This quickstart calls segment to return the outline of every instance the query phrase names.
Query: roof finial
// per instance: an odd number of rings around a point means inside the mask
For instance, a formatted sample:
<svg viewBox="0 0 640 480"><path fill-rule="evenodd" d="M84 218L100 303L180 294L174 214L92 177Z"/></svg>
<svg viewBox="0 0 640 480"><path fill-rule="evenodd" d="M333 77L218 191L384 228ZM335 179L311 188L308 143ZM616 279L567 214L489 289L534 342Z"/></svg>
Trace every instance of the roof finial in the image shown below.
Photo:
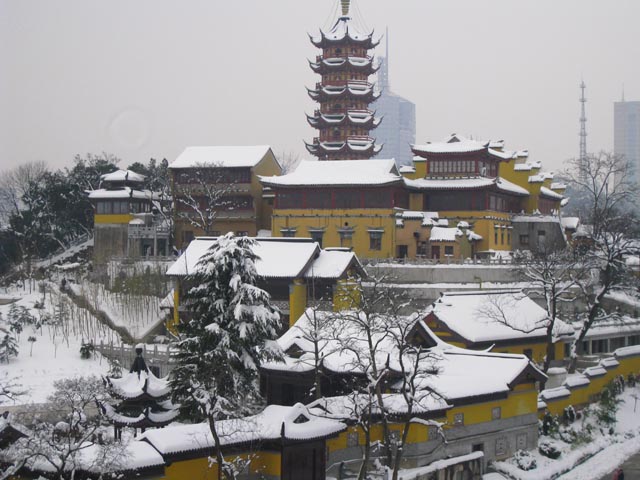
<svg viewBox="0 0 640 480"><path fill-rule="evenodd" d="M341 2L342 12L342 16L347 16L349 15L350 5L350 0L340 0Z"/></svg>

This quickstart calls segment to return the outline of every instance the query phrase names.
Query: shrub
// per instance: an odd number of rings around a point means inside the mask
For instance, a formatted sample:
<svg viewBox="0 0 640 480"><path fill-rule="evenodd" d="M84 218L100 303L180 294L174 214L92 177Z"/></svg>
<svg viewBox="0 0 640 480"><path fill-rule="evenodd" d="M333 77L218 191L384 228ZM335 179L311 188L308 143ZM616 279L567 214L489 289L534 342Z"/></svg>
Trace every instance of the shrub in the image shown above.
<svg viewBox="0 0 640 480"><path fill-rule="evenodd" d="M87 359L91 358L95 350L95 346L91 343L82 343L82 344L80 348L80 354L82 359Z"/></svg>
<svg viewBox="0 0 640 480"><path fill-rule="evenodd" d="M527 471L535 469L537 466L536 460L531 453L525 450L519 450L515 452L514 458L517 466L520 470Z"/></svg>
<svg viewBox="0 0 640 480"><path fill-rule="evenodd" d="M554 442L547 440L542 440L539 444L539 452L544 456L551 459L558 459L561 455L561 451L559 450Z"/></svg>

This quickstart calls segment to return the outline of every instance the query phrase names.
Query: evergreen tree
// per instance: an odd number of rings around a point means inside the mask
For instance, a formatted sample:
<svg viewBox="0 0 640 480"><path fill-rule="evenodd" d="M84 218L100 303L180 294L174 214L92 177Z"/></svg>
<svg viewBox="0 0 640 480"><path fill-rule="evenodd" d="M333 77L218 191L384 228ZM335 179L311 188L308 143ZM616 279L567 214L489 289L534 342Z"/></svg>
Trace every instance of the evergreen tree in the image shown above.
<svg viewBox="0 0 640 480"><path fill-rule="evenodd" d="M180 324L181 339L178 343L177 367L172 371L173 402L181 404L182 415L194 421L207 420L214 442L218 478L235 478L234 467L223 459L216 421L252 413L259 399L258 370L261 361L279 359L281 355L274 341L277 335L279 315L271 305L269 295L255 285L257 277L255 263L257 258L252 248L256 242L246 237L236 237L231 233L219 238L202 258L193 274L185 279L191 287L185 295L191 319Z"/></svg>
<svg viewBox="0 0 640 480"><path fill-rule="evenodd" d="M11 356L17 357L18 353L18 345L16 339L11 335L4 330L0 329L0 361L8 363Z"/></svg>

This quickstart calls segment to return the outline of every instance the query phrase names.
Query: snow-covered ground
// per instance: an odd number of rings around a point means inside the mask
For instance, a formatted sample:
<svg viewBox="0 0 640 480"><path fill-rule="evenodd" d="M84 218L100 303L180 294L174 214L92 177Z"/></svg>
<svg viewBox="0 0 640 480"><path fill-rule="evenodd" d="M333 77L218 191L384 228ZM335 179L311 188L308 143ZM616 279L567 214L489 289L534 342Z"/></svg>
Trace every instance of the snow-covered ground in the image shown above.
<svg viewBox="0 0 640 480"><path fill-rule="evenodd" d="M596 480L610 472L632 455L640 451L640 401L636 402L635 397L640 397L640 387L626 389L619 398L622 400L617 413L617 420L614 435L604 434L594 430L592 441L576 445L571 445L559 440L553 440L554 445L562 451L560 458L553 460L546 457L537 452L531 452L537 463L537 468L527 471L518 469L513 459L503 462L496 462L497 469L506 473L511 477L518 480L542 480L556 478L563 480ZM581 425L581 421L577 420L574 424L578 429Z"/></svg>
<svg viewBox="0 0 640 480"><path fill-rule="evenodd" d="M25 325L23 330L18 336L19 353L17 357L11 357L8 363L0 363L0 380L15 379L27 393L19 398L17 404L43 403L53 391L53 381L76 376L99 375L107 372L108 362L97 353L90 359L81 359L80 347L83 342L118 341L118 336L111 330L103 326L85 310L79 309L64 295L60 295L54 285L47 283L45 295L35 290L30 293L27 286L26 290L15 288L0 291L0 299L19 299L12 304L18 307L25 307L36 320L47 318L64 317L65 320L55 325L53 321L47 321L40 329L35 325ZM0 304L0 328L9 330L9 319L12 303ZM44 308L35 308L35 304L44 300ZM35 342L30 342L29 337L36 338ZM58 314L62 307L62 315Z"/></svg>

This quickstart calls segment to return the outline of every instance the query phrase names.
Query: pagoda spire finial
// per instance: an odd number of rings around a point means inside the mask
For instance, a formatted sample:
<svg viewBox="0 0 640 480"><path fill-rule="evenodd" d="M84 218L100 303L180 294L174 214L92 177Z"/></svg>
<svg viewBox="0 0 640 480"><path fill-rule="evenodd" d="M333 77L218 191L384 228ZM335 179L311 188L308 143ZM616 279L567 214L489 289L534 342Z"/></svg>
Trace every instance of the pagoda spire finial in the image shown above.
<svg viewBox="0 0 640 480"><path fill-rule="evenodd" d="M341 4L342 12L342 16L347 16L349 15L350 7L350 0L340 0Z"/></svg>

